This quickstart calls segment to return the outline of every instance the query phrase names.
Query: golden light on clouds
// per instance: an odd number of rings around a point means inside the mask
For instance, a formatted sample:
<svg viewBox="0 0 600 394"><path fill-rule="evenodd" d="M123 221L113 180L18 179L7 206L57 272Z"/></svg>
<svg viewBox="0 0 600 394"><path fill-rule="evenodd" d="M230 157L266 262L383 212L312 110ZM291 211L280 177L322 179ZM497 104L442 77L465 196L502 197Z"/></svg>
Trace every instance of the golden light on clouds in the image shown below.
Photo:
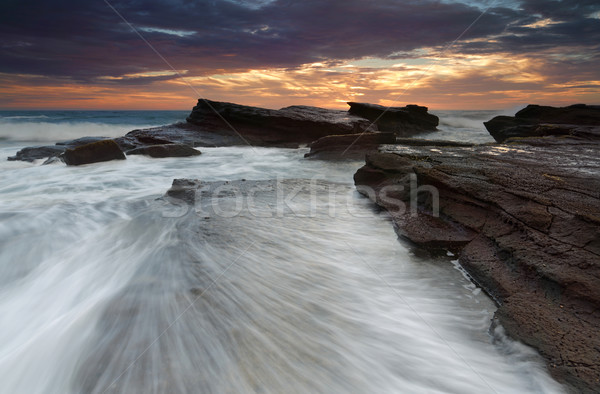
<svg viewBox="0 0 600 394"><path fill-rule="evenodd" d="M494 54L490 55L467 55L400 60L366 59L347 62L317 62L294 68L253 69L230 73L224 72L203 76L186 76L179 78L174 71L158 70L97 79L97 83L80 84L67 80L59 84L43 77L0 75L0 94L4 100L3 106L17 108L177 109L188 110L194 105L197 97L190 85L206 98L272 108L278 108L295 104L319 106L329 108L346 108L346 101L360 101L391 105L420 104L436 109L495 109L530 103L551 103L598 102L598 80L558 83L549 81L544 72L544 65L531 58L524 56ZM126 83L126 81L141 81L145 83Z"/></svg>

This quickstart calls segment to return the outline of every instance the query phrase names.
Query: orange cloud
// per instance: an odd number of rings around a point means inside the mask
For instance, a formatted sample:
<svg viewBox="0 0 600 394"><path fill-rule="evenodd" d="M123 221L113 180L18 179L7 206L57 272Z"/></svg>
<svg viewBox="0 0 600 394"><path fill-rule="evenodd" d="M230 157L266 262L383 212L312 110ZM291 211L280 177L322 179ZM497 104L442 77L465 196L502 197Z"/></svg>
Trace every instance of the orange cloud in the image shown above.
<svg viewBox="0 0 600 394"><path fill-rule="evenodd" d="M546 64L524 56L494 54L490 55L467 55L439 58L432 57L414 61L368 59L352 62L313 63L294 68L253 69L228 73L224 71L206 76L194 76L132 84L120 84L112 78L110 83L100 80L95 84L80 84L67 80L59 82L39 76L16 75L0 75L0 106L8 108L134 109L190 109L198 98L196 92L207 98L273 108L296 104L312 105L330 108L346 108L346 101L361 101L391 105L420 104L436 109L496 109L531 103L562 105L578 102L595 103L600 101L600 81L572 78L560 81L550 80L545 71ZM136 78L171 77L174 73L162 70L124 77Z"/></svg>

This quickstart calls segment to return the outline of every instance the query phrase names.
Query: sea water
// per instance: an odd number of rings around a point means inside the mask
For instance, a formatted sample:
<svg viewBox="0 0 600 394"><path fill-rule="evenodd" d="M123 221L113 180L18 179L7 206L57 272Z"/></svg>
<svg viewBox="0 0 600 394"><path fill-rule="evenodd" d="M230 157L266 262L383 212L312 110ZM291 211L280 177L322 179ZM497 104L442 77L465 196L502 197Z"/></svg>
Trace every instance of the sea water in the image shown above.
<svg viewBox="0 0 600 394"><path fill-rule="evenodd" d="M454 257L424 257L397 237L387 216L354 190L352 175L363 163L359 161L331 162L302 159L307 150L247 147L203 148L201 157L156 159L132 155L126 160L71 167L65 165L0 161L0 393L188 393L209 392L314 393L378 392L403 393L561 393L564 389L550 377L541 358L531 349L506 337L500 327L490 330L495 304L463 274ZM0 156L10 156L23 146L38 145L83 136L119 136L131 129L184 121L186 112L14 112L0 112ZM443 112L439 131L425 137L487 142L491 140L480 123L495 113ZM219 193L208 193L192 207L163 197L174 178L192 178L223 187ZM252 193L235 190L243 183L257 187Z"/></svg>

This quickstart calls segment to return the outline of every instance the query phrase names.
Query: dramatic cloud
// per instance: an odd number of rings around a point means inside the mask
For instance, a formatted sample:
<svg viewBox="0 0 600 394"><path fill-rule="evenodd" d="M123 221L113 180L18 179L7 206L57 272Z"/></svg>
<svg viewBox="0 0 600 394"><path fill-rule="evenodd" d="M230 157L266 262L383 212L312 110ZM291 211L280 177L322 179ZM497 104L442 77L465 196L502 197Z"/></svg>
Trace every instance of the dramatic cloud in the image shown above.
<svg viewBox="0 0 600 394"><path fill-rule="evenodd" d="M379 75L385 65L395 76L395 81L403 81L441 63L450 64L452 59L469 57L472 66L482 62L472 57L535 59L529 66L548 72L539 78L559 84L594 86L600 78L593 65L598 63L600 44L600 4L596 1L552 1L530 0L517 1L353 0L260 0L248 1L226 0L113 0L83 1L79 0L31 1L5 0L0 7L0 72L17 80L43 77L51 84L78 84L82 86L115 87L156 86L156 92L182 84L180 76L171 70L170 64L194 83L210 83L209 77L217 75L249 75L257 70L286 70L278 75L285 87L298 70L306 70L309 64L322 63L332 68L371 58ZM313 78L335 90L331 70L322 75L312 74ZM391 65L412 60L416 70L410 75ZM473 76L494 74L492 68L501 66L487 62L488 71L469 68ZM160 57L132 30L128 22L160 53ZM461 71L459 80L469 79ZM499 74L494 81L503 81Z"/></svg>

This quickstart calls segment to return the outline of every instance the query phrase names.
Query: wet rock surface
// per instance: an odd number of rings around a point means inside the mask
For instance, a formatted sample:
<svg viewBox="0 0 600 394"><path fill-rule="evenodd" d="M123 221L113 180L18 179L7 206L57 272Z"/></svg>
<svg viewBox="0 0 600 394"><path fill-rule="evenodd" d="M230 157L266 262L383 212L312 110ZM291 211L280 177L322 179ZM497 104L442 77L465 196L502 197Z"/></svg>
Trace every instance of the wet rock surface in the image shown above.
<svg viewBox="0 0 600 394"><path fill-rule="evenodd" d="M365 166L355 174L355 182L358 190L389 211L399 234L418 245L430 248L445 248L460 252L460 263L472 276L499 304L496 316L510 335L536 348L546 358L551 374L578 392L592 393L600 391L600 208L600 148L598 142L562 139L558 145L556 138L543 138L529 144L466 147L416 147L386 146L381 152L368 155ZM436 193L439 197L439 206L435 205Z"/></svg>
<svg viewBox="0 0 600 394"><path fill-rule="evenodd" d="M554 107L534 105L529 105L512 116L498 116L483 124L497 142L503 142L510 138L521 137L564 136L578 137L586 139L600 139L600 134L597 129L577 126L600 126L600 106L594 106L581 104L564 107Z"/></svg>
<svg viewBox="0 0 600 394"><path fill-rule="evenodd" d="M64 151L62 157L65 163L72 166L81 165L114 160L125 160L126 158L119 146L114 140L102 140L78 146L72 149L69 148Z"/></svg>

